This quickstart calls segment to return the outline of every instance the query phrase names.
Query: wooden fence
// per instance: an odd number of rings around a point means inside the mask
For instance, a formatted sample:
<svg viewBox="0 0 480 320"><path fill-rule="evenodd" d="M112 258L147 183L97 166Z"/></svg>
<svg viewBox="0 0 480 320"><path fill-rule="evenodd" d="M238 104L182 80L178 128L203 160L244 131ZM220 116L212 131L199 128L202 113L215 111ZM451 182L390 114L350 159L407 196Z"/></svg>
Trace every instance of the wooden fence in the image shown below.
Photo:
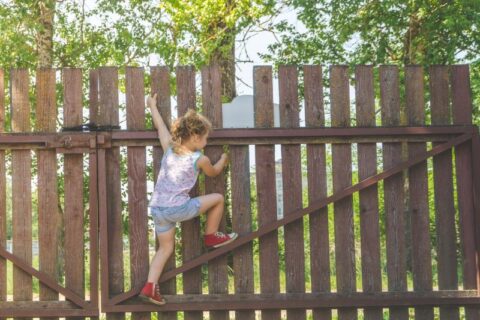
<svg viewBox="0 0 480 320"><path fill-rule="evenodd" d="M54 69L37 70L33 92L27 70L10 70L7 85L0 71L0 131L0 194L0 317L95 317L106 311L108 319L123 319L128 312L136 319L150 318L153 311L162 319L201 319L208 314L210 319L281 319L436 319L479 319L480 181L480 141L477 127L472 125L472 102L467 65L429 67L357 66L352 72L345 66L330 66L327 87L321 66L281 66L278 71L280 127L274 127L273 74L269 65L253 68L255 129L222 129L221 76L216 66L201 69L201 108L215 127L204 153L216 162L227 144L231 157L230 170L214 178L200 178L191 196L224 191L231 187L221 230L239 232L239 240L219 249L207 252L202 244L202 217L181 224L175 255L168 263L160 281L169 304L162 307L144 304L136 296L146 280L154 237L149 226L147 185L152 185L158 173L162 152L155 130L147 125L144 100L146 92L158 93L158 109L168 123L172 117L170 71L164 67L153 67L146 78L143 68L127 67L123 76L116 67L103 67L88 73L88 118L83 115L82 69L62 69L62 83L56 83ZM192 67L176 67L178 116L197 105L196 72ZM92 123L85 132L56 131L58 93L63 96L62 126L84 129L85 117ZM299 70L304 97L305 125L300 125ZM30 118L32 93L36 100L33 133ZM39 240L39 256L32 259L32 239ZM284 215L278 218L278 192L282 193ZM249 145L254 145L255 167L250 167ZM6 251L7 233L13 241L13 252ZM39 291L32 287L32 276L40 280ZM276 160L275 144L280 146L281 161ZM125 108L120 109L122 88L125 94ZM126 130L114 129L126 120ZM355 97L350 97L350 85L355 87ZM11 121L11 131L5 127L6 119ZM127 172L129 178L123 181L121 171ZM12 264L13 276L6 272ZM11 112L4 108L9 101Z"/></svg>

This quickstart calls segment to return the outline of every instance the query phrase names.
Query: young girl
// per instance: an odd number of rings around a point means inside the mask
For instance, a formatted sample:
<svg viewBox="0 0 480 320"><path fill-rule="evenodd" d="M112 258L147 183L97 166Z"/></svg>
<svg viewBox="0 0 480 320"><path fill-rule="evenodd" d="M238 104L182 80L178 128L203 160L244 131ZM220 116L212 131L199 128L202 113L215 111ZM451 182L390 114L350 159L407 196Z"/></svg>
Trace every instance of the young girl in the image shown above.
<svg viewBox="0 0 480 320"><path fill-rule="evenodd" d="M159 138L164 152L158 177L149 205L155 224L155 229L159 244L159 248L152 260L150 267L147 282L139 295L142 299L162 306L166 301L160 294L158 282L164 266L174 249L175 226L177 222L193 219L200 214L208 211L204 239L205 246L216 248L230 243L237 237L236 233L225 234L217 231L223 215L224 203L224 198L222 194L215 193L193 198L189 198L189 191L195 185L200 169L209 177L218 176L229 162L226 153L222 154L220 160L213 165L208 157L202 155L201 150L205 147L211 127L210 122L203 116L191 109L183 116L179 118L173 123L170 134L156 107L156 95L147 97L147 104L151 111L154 124L158 131Z"/></svg>

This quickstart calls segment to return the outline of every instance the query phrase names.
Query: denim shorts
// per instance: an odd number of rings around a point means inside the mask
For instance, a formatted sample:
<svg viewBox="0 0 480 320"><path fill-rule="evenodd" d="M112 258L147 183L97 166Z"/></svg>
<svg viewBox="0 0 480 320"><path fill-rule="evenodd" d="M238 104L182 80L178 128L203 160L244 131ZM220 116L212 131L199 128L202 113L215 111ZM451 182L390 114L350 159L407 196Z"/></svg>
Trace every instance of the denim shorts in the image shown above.
<svg viewBox="0 0 480 320"><path fill-rule="evenodd" d="M181 205L172 207L151 207L151 214L153 218L155 226L155 230L157 234L160 233L165 232L175 227L176 223L179 222L189 220L199 215L200 213L200 202L198 198L191 198L185 203Z"/></svg>

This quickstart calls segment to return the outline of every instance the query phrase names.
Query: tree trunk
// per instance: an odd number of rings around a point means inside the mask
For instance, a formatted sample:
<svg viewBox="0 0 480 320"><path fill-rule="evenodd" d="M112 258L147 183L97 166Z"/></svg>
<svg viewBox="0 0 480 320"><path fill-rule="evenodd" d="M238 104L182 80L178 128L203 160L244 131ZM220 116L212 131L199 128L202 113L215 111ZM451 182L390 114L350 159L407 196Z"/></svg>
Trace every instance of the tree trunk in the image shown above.
<svg viewBox="0 0 480 320"><path fill-rule="evenodd" d="M51 68L53 65L53 44L54 24L54 20L56 4L56 0L41 0L43 1L38 1L34 10L34 16L37 27L35 36L37 56L37 68ZM57 233L59 238L58 242L57 279L60 279L64 273L64 262L65 258L64 245L64 218L63 209L61 205L60 192L58 195L58 208L59 220Z"/></svg>
<svg viewBox="0 0 480 320"><path fill-rule="evenodd" d="M53 25L55 10L56 0L44 0L42 1L38 1L37 6L35 9L38 20L38 27L36 35L36 44L38 57L38 61L37 65L39 68L46 67L51 67L53 62Z"/></svg>
<svg viewBox="0 0 480 320"><path fill-rule="evenodd" d="M231 102L235 96L236 98L236 88L235 84L236 80L235 71L235 41L237 30L233 27L228 27L225 21L225 17L220 17L216 24L212 24L216 29L211 30L213 35L220 34L222 38L218 48L213 52L210 63L217 64L220 68L221 71L222 95L223 102ZM224 16L226 16L233 10L236 8L236 4L234 0L228 0L226 4L227 11Z"/></svg>
<svg viewBox="0 0 480 320"><path fill-rule="evenodd" d="M235 41L234 30L229 30L225 33L233 35L225 38L222 42L221 47L214 52L212 56L211 63L216 64L220 67L221 72L222 86L222 97L225 102L230 102L237 95L236 91L235 60ZM221 52L227 48L228 48L228 53Z"/></svg>

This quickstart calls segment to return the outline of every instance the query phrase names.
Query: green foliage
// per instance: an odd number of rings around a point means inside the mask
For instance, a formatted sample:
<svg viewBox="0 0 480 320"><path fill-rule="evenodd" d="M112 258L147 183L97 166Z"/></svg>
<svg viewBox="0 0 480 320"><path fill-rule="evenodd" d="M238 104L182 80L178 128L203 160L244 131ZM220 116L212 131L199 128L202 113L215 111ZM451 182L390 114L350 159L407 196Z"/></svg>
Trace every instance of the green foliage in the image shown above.
<svg viewBox="0 0 480 320"><path fill-rule="evenodd" d="M296 10L298 19L305 26L305 30L301 31L284 21L276 27L281 34L281 41L271 46L271 53L264 56L279 63L337 63L360 64L384 64L388 63L401 64L447 64L478 59L480 48L480 34L478 30L480 18L480 7L476 1L410 1L406 2L392 1L374 1L356 0L347 2L335 0L287 0L286 2Z"/></svg>
<svg viewBox="0 0 480 320"><path fill-rule="evenodd" d="M347 64L351 66L362 64L395 64L399 65L416 64L422 65L471 63L471 82L474 99L474 116L477 124L480 116L480 6L477 0L467 0L443 1L444 0L378 1L355 0L351 1L327 0L285 0L286 4L294 9L304 29L291 24L284 20L275 26L279 41L269 46L269 52L262 55L265 60L274 62L276 66L280 64Z"/></svg>
<svg viewBox="0 0 480 320"><path fill-rule="evenodd" d="M37 26L35 19L33 17L33 5L34 1L0 1L0 30L3 30L0 34L0 50L2 53L0 56L0 64L2 67L13 66L26 68L35 66L36 62L35 39L34 39Z"/></svg>
<svg viewBox="0 0 480 320"><path fill-rule="evenodd" d="M177 0L163 1L133 0L129 1L110 1L104 0L93 2L94 6L90 8L91 2L68 0L56 3L54 26L53 63L56 67L73 66L77 67L92 68L104 65L149 65L153 57L158 63L173 67L178 64L192 64L199 67L209 62L214 54L220 55L230 53L237 34L257 23L263 17L274 13L275 1L246 0L198 1ZM38 1L10 1L0 0L0 49L2 53L0 64L3 68L12 67L36 67L37 57L35 38L40 29L39 16L37 11Z"/></svg>

